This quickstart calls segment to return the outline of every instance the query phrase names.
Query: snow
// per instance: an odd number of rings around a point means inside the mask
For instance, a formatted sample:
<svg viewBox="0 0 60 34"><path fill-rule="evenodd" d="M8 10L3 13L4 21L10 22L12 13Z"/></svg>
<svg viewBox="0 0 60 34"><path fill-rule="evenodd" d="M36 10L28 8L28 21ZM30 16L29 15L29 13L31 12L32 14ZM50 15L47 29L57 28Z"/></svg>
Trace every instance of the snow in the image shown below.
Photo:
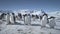
<svg viewBox="0 0 60 34"><path fill-rule="evenodd" d="M36 15L40 15L40 16L44 14L44 13L41 12L43 11L38 11L31 14Z"/></svg>
<svg viewBox="0 0 60 34"><path fill-rule="evenodd" d="M31 26L23 25L25 26L21 25L7 25L5 29L2 31L0 31L0 34L25 34L23 33L30 34L43 34L41 33L47 34L51 34L49 33L55 34L59 34L60 32L59 30L49 29L45 28L41 29L40 26Z"/></svg>

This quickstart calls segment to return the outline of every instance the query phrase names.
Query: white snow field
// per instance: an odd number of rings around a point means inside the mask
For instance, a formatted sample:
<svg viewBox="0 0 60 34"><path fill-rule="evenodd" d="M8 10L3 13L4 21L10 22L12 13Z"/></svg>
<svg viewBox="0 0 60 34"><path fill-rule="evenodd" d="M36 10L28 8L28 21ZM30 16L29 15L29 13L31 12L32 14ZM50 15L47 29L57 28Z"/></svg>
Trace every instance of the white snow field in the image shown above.
<svg viewBox="0 0 60 34"><path fill-rule="evenodd" d="M21 25L7 25L4 30L3 28L1 32L0 30L0 34L60 34L60 30L50 29L46 28L42 28L41 30L40 26L33 26Z"/></svg>
<svg viewBox="0 0 60 34"><path fill-rule="evenodd" d="M31 24L40 24L38 25L25 25L13 24L14 25L10 24L8 26L6 21L4 21L0 20L0 34L60 34L60 12L59 11L53 12L49 13L51 12L46 12L50 18L50 16L55 16L56 17L55 21L56 19L56 25L54 29L48 27L50 26L47 24L46 23L46 27L42 28L41 27L40 25L41 23L39 19L35 19L35 21L31 21ZM40 16L41 15L43 15L43 12L42 14L39 10L38 12L35 13L35 12L31 14L37 15L36 14ZM24 24L24 21L20 20L20 21L17 20L16 22L23 24ZM24 11L24 10L23 9L23 11ZM19 12L19 11L18 10L18 12ZM40 12L40 13L39 14L39 12ZM17 14L17 13L16 12L16 14ZM25 14L25 13L24 12L24 14ZM58 14L57 15L57 13L58 13Z"/></svg>

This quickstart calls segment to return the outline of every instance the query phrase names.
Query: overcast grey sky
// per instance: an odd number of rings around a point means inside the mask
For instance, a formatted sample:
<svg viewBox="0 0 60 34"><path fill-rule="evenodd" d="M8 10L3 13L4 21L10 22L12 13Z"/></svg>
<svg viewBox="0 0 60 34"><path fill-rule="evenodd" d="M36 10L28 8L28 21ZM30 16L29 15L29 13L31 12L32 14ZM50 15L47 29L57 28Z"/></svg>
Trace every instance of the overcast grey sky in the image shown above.
<svg viewBox="0 0 60 34"><path fill-rule="evenodd" d="M60 0L0 0L0 9L9 9L13 10L22 9L39 9L37 10L43 9L45 11L60 11Z"/></svg>

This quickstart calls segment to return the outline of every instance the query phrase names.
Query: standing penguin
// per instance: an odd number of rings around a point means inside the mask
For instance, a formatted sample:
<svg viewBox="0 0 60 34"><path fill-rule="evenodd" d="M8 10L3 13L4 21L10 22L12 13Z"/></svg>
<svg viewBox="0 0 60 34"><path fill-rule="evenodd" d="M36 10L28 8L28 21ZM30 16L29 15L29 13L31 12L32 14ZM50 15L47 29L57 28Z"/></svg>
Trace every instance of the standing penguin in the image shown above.
<svg viewBox="0 0 60 34"><path fill-rule="evenodd" d="M56 26L55 17L51 16L53 17L50 17L50 19L49 24L50 28L54 28L55 24Z"/></svg>
<svg viewBox="0 0 60 34"><path fill-rule="evenodd" d="M27 14L23 15L24 17L24 24L27 25Z"/></svg>
<svg viewBox="0 0 60 34"><path fill-rule="evenodd" d="M48 17L47 14L44 14L41 20L41 28L46 26Z"/></svg>
<svg viewBox="0 0 60 34"><path fill-rule="evenodd" d="M10 22L14 24L15 22L15 16L13 12L11 15L10 13Z"/></svg>
<svg viewBox="0 0 60 34"><path fill-rule="evenodd" d="M19 18L21 21L22 17L22 14L20 13L18 13Z"/></svg>
<svg viewBox="0 0 60 34"><path fill-rule="evenodd" d="M10 21L10 15L11 14L7 13L7 19L6 20L8 24L12 23Z"/></svg>
<svg viewBox="0 0 60 34"><path fill-rule="evenodd" d="M4 13L2 13L1 18L4 19Z"/></svg>
<svg viewBox="0 0 60 34"><path fill-rule="evenodd" d="M2 13L0 13L0 20L2 19L2 15L1 17Z"/></svg>
<svg viewBox="0 0 60 34"><path fill-rule="evenodd" d="M30 25L31 23L31 18L30 14L28 14L24 17L24 21L25 25Z"/></svg>
<svg viewBox="0 0 60 34"><path fill-rule="evenodd" d="M28 14L28 25L31 25L31 16L32 15Z"/></svg>
<svg viewBox="0 0 60 34"><path fill-rule="evenodd" d="M36 19L35 15L32 15L32 20L35 21L35 17Z"/></svg>
<svg viewBox="0 0 60 34"><path fill-rule="evenodd" d="M16 23L16 20L14 12L13 14L12 12L13 18L14 23Z"/></svg>

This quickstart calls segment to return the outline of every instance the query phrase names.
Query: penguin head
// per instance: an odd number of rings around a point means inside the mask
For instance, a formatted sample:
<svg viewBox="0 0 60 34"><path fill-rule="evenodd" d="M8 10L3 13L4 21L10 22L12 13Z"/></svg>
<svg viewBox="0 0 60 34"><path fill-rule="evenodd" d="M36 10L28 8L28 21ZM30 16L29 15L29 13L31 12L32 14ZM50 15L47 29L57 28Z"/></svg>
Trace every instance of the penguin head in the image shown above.
<svg viewBox="0 0 60 34"><path fill-rule="evenodd" d="M47 16L47 17L49 16L45 13L44 12L43 16Z"/></svg>
<svg viewBox="0 0 60 34"><path fill-rule="evenodd" d="M51 16L50 19L55 19L55 17L53 16Z"/></svg>
<svg viewBox="0 0 60 34"><path fill-rule="evenodd" d="M15 14L13 13L12 13L13 15Z"/></svg>

